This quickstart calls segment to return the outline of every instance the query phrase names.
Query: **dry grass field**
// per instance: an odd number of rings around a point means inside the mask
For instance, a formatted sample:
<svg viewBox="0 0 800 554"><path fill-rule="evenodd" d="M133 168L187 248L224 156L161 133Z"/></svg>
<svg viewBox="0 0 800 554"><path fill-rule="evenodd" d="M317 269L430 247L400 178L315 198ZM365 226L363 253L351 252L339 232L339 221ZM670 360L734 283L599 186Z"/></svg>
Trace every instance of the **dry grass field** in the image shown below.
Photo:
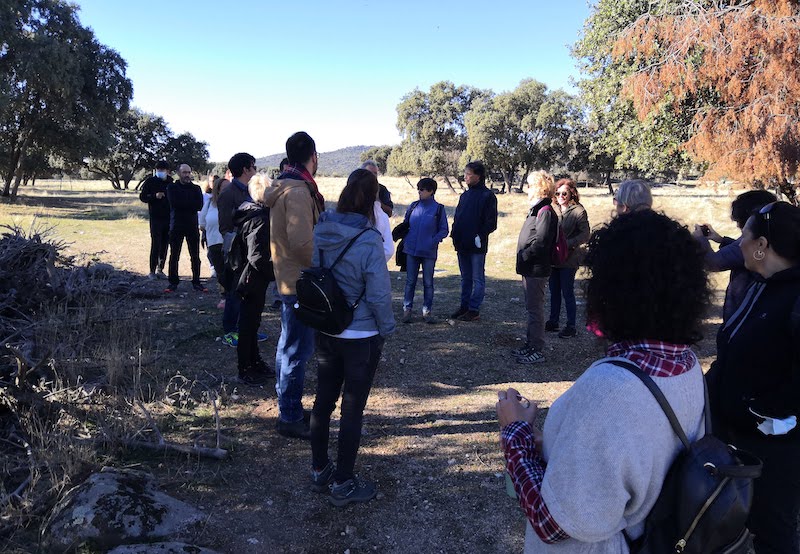
<svg viewBox="0 0 800 554"><path fill-rule="evenodd" d="M156 473L164 490L203 509L209 518L190 540L223 552L249 553L406 552L521 552L525 517L505 494L494 407L497 389L513 386L547 408L593 360L603 355L603 345L584 331L572 340L548 336L545 362L532 366L519 365L508 355L524 334L522 291L513 267L517 235L526 211L526 195L513 193L498 196L499 228L490 238L486 298L479 322L450 324L443 319L458 306L459 279L455 254L448 239L442 244L435 274L434 314L443 318L438 325L398 324L397 333L387 341L365 417L365 430L356 470L378 483L380 493L376 501L337 510L308 489L310 445L282 438L273 430L278 413L273 386L256 389L237 387L235 351L219 343L221 316L215 294L197 295L188 289L189 264L185 249L181 265L183 281L178 295L135 301L137 327L147 334L143 343L153 352L138 353L136 344L120 342L118 357L132 361L116 371L128 372L116 392L129 400L143 398L168 440L190 444L197 434L214 428L214 413L208 401L209 390L219 396L221 422L232 457L222 462L171 455L154 455L117 448L87 453L88 464L141 468ZM0 224L53 226L55 235L70 243L69 253L98 259L146 278L149 241L146 209L133 192L114 192L102 184L38 182L35 189L23 188L17 204L0 204ZM687 225L709 221L720 233L737 234L729 218L730 204L737 191L663 185L654 189L655 207ZM706 322L706 339L696 347L705 368L713 361L715 336L727 274L713 277L716 303ZM580 189L592 226L609 221L613 203L604 188ZM417 193L404 179L382 178L395 199L394 226ZM271 337L261 345L263 358L272 361L280 323L276 312L265 311L262 326ZM36 526L13 535L4 550L36 551ZM395 317L400 318L404 277L391 262ZM334 205L345 180L322 178L319 185L330 206ZM446 206L450 221L458 199L442 183L436 198ZM316 363L312 360L307 374L305 405L312 406ZM418 286L416 308L421 309L421 281ZM575 289L581 304L581 273ZM202 252L204 278L208 278L208 265ZM164 281L146 285L160 291Z"/></svg>

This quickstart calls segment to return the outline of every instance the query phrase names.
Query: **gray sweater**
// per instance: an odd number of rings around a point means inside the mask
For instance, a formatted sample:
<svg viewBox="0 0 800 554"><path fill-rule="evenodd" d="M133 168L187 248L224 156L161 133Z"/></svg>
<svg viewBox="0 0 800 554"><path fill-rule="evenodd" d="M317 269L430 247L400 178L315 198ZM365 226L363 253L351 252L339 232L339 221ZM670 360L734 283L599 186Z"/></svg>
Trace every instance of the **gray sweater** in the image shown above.
<svg viewBox="0 0 800 554"><path fill-rule="evenodd" d="M543 543L528 524L525 542L525 553L544 552L595 554L628 553L622 530L627 528L629 536L636 538L642 534L644 520L656 501L668 469L682 446L657 402L641 381L625 369L608 363L607 358L596 362L550 407L544 426L543 456L547 463L541 491L543 500L557 523L572 538L550 545ZM672 377L652 377L670 403L691 442L704 435L702 370L698 364L688 372Z"/></svg>
<svg viewBox="0 0 800 554"><path fill-rule="evenodd" d="M384 255L382 237L363 215L352 213L342 213L327 211L322 214L314 230L313 241L313 265L318 266L322 249L324 267L330 267L351 239L365 229L370 229L358 238L344 256L333 269L334 278L350 304L354 303L363 294L348 330L359 331L376 331L385 338L395 331L395 322L392 310L392 299L390 278Z"/></svg>

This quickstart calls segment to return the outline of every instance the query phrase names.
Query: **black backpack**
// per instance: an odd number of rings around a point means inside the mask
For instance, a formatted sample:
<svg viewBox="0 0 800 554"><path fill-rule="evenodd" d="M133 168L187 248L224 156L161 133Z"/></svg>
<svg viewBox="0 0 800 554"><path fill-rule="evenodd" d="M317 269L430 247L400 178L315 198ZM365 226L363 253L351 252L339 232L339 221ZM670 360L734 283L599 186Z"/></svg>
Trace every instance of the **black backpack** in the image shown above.
<svg viewBox="0 0 800 554"><path fill-rule="evenodd" d="M332 270L359 237L373 228L363 230L351 239L330 267L324 267L323 257L323 251L319 249L319 258L320 266L302 270L300 277L296 283L297 301L294 305L295 313L298 319L306 325L330 335L337 335L344 331L352 321L354 312L363 296L365 291L360 295L354 304L350 305L347 301L333 274Z"/></svg>
<svg viewBox="0 0 800 554"><path fill-rule="evenodd" d="M650 377L633 363L614 360L613 364L628 370L639 378L648 388L658 402L684 447L673 462L668 472L656 503L646 518L644 535L633 542L626 536L631 553L638 554L747 554L751 535L746 527L753 494L753 480L761 475L762 461L749 453L726 444L711 434L711 422L708 396L704 378L706 435L691 444L662 392Z"/></svg>

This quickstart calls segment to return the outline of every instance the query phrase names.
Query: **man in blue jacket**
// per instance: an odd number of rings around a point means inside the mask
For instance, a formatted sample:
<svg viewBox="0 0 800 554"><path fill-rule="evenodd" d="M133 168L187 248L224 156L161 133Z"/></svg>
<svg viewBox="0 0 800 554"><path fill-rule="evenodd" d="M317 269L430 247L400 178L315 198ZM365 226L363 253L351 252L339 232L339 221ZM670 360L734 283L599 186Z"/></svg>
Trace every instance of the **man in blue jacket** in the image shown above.
<svg viewBox="0 0 800 554"><path fill-rule="evenodd" d="M179 168L179 182L171 183L167 187L167 196L170 207L170 221L169 240L170 252L168 276L169 284L165 292L175 292L179 283L178 268L182 244L185 238L191 261L192 279L192 285L195 291L202 292L208 291L200 282L200 266L199 247L200 239L198 223L198 213L203 207L202 189L191 181L192 168L186 164L182 164Z"/></svg>
<svg viewBox="0 0 800 554"><path fill-rule="evenodd" d="M474 161L467 164L464 171L464 179L469 189L461 195L455 212L451 235L457 255L461 277L461 299L459 309L451 314L451 318L463 321L478 321L479 311L485 295L485 261L488 248L488 236L497 229L497 200L493 192L488 189L485 184L486 168L481 161Z"/></svg>

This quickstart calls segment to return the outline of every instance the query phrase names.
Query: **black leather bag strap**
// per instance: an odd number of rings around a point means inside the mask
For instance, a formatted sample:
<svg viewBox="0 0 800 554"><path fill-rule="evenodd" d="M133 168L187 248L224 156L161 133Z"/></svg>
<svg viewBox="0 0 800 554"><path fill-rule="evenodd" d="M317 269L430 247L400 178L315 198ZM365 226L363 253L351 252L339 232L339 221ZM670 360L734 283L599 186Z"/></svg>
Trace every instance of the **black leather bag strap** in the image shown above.
<svg viewBox="0 0 800 554"><path fill-rule="evenodd" d="M675 433L688 451L690 448L690 443L675 414L663 393L650 376L645 373L639 366L629 361L617 360L609 360L614 365L626 369L639 378L650 391L657 401L668 419ZM708 403L706 399L705 409L707 421L708 421ZM705 389L705 380L703 380Z"/></svg>

